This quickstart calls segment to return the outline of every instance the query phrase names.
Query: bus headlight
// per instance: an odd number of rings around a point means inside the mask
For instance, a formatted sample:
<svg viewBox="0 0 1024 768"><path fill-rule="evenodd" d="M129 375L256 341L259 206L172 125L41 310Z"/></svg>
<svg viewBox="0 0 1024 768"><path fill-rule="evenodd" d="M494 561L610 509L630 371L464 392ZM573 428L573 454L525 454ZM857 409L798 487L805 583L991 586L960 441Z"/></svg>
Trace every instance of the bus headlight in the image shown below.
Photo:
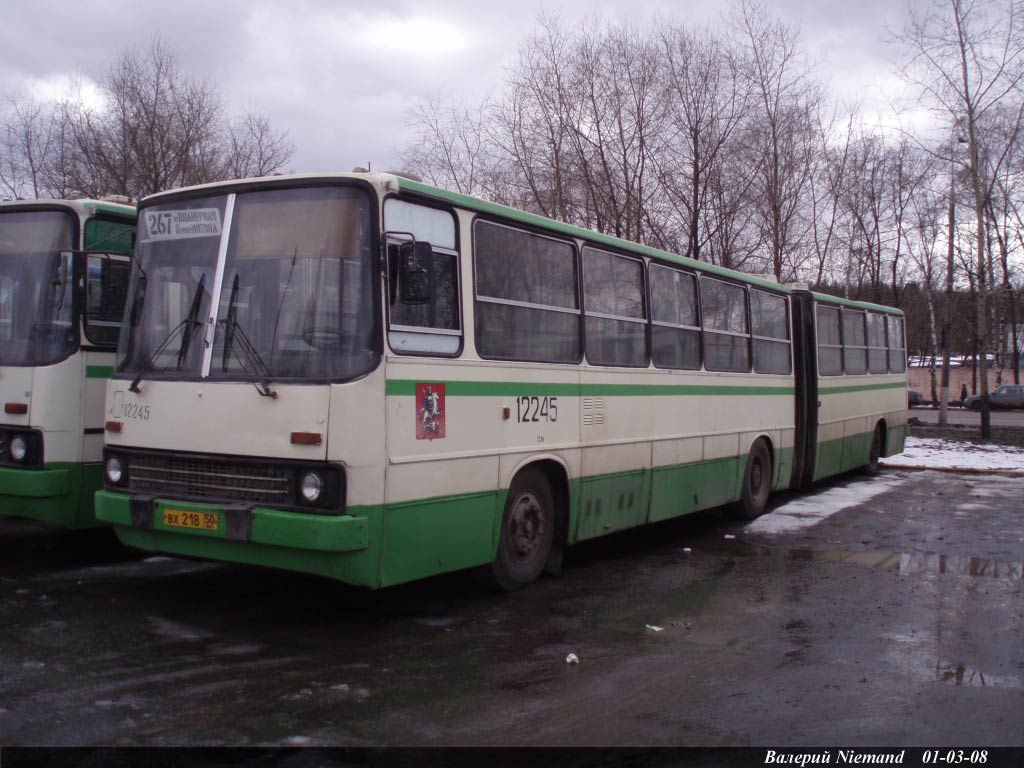
<svg viewBox="0 0 1024 768"><path fill-rule="evenodd" d="M25 460L28 454L28 445L26 439L21 435L16 435L11 439L9 448L11 457L13 461L21 463Z"/></svg>
<svg viewBox="0 0 1024 768"><path fill-rule="evenodd" d="M324 483L320 476L313 472L309 472L302 477L300 485L300 492L304 500L309 503L315 503L320 497L323 491Z"/></svg>
<svg viewBox="0 0 1024 768"><path fill-rule="evenodd" d="M118 485L122 480L124 476L123 465L120 459L116 456L109 456L105 465L105 471L107 479L112 485Z"/></svg>

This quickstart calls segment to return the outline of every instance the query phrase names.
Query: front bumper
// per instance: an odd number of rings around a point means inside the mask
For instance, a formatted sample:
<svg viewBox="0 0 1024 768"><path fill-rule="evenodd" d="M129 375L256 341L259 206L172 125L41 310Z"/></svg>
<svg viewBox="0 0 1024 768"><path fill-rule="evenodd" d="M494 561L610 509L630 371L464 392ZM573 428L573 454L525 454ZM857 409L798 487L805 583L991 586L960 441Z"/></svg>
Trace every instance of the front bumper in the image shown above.
<svg viewBox="0 0 1024 768"><path fill-rule="evenodd" d="M69 495L70 490L70 478L68 469L32 469L0 468L0 496L5 496L42 499Z"/></svg>
<svg viewBox="0 0 1024 768"><path fill-rule="evenodd" d="M324 516L258 507L244 507L228 504L184 502L101 490L96 495L96 517L101 521L136 531L179 537L195 538L197 544L203 540L217 540L315 552L341 553L361 550L367 548L367 518L348 515ZM206 530L166 525L163 512L168 509L218 515L217 530Z"/></svg>
<svg viewBox="0 0 1024 768"><path fill-rule="evenodd" d="M0 468L0 517L7 516L33 519L53 525L75 528L85 528L97 525L93 512L93 496L97 488L101 487L101 471L99 465L70 464L52 465L39 469Z"/></svg>

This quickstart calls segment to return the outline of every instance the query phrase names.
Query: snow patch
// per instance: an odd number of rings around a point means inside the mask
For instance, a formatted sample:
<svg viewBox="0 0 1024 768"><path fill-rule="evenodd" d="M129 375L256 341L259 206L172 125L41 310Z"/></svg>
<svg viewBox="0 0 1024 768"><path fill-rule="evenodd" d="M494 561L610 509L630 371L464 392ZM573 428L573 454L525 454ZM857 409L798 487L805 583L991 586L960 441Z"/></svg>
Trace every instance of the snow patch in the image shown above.
<svg viewBox="0 0 1024 768"><path fill-rule="evenodd" d="M791 501L758 518L746 527L745 531L750 533L773 534L789 532L814 525L836 513L851 507L860 505L881 494L894 489L906 481L905 476L897 475L892 477L863 480Z"/></svg>
<svg viewBox="0 0 1024 768"><path fill-rule="evenodd" d="M887 467L923 467L941 469L989 470L1024 470L1024 449L1010 446L984 445L933 438L908 437L902 454L885 458L880 461Z"/></svg>

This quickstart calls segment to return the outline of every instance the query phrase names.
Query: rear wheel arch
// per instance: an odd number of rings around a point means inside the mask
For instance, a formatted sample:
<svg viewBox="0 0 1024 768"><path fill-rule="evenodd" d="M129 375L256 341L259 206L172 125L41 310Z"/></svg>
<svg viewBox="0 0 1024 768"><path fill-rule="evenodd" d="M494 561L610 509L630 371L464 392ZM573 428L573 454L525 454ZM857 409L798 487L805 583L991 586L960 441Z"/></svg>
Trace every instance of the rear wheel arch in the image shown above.
<svg viewBox="0 0 1024 768"><path fill-rule="evenodd" d="M874 426L871 435L869 446L869 450L866 463L863 468L864 472L869 475L876 475L879 470L879 458L889 455L887 448L888 438L888 428L885 419L879 419Z"/></svg>

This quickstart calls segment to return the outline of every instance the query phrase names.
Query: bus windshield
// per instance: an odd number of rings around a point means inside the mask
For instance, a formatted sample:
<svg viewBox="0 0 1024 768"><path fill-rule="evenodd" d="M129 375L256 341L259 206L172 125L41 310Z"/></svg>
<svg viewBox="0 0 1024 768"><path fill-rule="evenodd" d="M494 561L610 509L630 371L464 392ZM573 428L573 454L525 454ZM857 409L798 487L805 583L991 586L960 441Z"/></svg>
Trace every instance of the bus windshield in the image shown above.
<svg viewBox="0 0 1024 768"><path fill-rule="evenodd" d="M73 219L69 213L54 211L13 211L0 213L0 364L17 365L42 365L58 362L74 352L78 342L78 329L75 321L73 263L70 251L73 247Z"/></svg>
<svg viewBox="0 0 1024 768"><path fill-rule="evenodd" d="M122 334L118 369L125 373L145 371L145 377L284 380L348 380L370 371L377 362L371 250L371 220L368 196L359 189L332 186L265 190L171 202L145 208L141 214L139 246L126 313L130 331ZM212 355L206 351L209 318L213 317ZM215 307L210 304L219 285Z"/></svg>

